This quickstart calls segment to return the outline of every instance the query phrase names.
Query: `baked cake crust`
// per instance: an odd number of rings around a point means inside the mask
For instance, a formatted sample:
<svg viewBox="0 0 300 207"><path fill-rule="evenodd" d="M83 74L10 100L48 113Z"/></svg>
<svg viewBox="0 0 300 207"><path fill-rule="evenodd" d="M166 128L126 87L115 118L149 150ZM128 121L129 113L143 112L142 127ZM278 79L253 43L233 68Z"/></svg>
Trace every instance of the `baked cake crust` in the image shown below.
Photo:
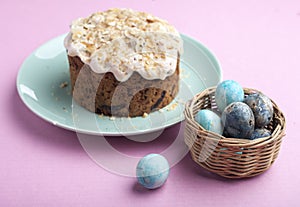
<svg viewBox="0 0 300 207"><path fill-rule="evenodd" d="M145 80L139 73L133 73L132 75L127 81L123 82L118 81L112 73L99 74L92 71L88 65L83 63L79 57L68 56L70 67L71 83L73 95L73 99L80 105L92 112L109 116L128 117L142 116L146 113L148 114L153 111L157 110L166 106L174 99L178 92L179 88L178 84L179 78L179 57L178 59L175 73L164 80L157 79L155 80Z"/></svg>

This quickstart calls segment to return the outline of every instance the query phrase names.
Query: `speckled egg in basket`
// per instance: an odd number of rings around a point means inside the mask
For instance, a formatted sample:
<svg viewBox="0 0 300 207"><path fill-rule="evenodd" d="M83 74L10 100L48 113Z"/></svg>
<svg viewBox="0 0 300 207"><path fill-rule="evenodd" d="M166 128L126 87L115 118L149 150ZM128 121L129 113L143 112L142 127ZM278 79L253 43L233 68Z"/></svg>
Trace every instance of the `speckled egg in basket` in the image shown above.
<svg viewBox="0 0 300 207"><path fill-rule="evenodd" d="M199 110L204 109L218 110L215 100L215 92L216 88L212 87L207 89L200 93L194 96L192 100L188 102L185 109L186 123L184 135L185 142L190 149L190 153L194 161L201 166L211 172L227 178L243 178L256 176L266 171L274 162L278 156L282 140L285 134L285 119L284 115L274 101L271 100L274 112L271 122L264 128L271 132L270 136L254 139L254 140L238 138L226 137L206 130L197 123L195 119L195 116ZM259 91L254 89L244 88L245 99L250 94L259 93Z"/></svg>

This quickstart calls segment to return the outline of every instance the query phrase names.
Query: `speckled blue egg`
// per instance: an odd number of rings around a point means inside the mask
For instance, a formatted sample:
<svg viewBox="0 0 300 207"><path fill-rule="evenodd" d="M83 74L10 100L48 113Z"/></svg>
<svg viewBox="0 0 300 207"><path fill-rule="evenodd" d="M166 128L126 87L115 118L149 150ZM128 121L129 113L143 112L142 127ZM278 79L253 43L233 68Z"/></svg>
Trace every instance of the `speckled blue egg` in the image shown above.
<svg viewBox="0 0 300 207"><path fill-rule="evenodd" d="M245 98L244 102L251 108L254 114L256 127L261 128L268 125L272 119L273 115L273 106L271 101L268 97L261 93L254 93L256 94L251 94Z"/></svg>
<svg viewBox="0 0 300 207"><path fill-rule="evenodd" d="M227 106L232 103L235 102L243 102L244 98L244 91L242 87L238 82L231 80L226 80L220 83L219 83L216 89L215 96L215 100L219 110L222 112L223 112L226 107Z"/></svg>
<svg viewBox="0 0 300 207"><path fill-rule="evenodd" d="M224 133L227 137L242 138L250 138L250 137L254 130L255 121L254 116L252 111L248 105L242 102L234 102L232 103L226 107L222 114L221 120L224 127Z"/></svg>
<svg viewBox="0 0 300 207"><path fill-rule="evenodd" d="M267 129L263 128L257 128L257 130L256 128L252 134L251 133L250 139L253 140L259 138L267 137L271 135L271 131Z"/></svg>
<svg viewBox="0 0 300 207"><path fill-rule="evenodd" d="M138 182L139 183L146 188L151 189L155 189L160 187L164 184L168 177L169 173L169 166L168 162L164 156L157 154L148 154L139 161L136 168L136 174Z"/></svg>
<svg viewBox="0 0 300 207"><path fill-rule="evenodd" d="M203 109L203 110L198 111L196 115L195 116L195 120L205 129L212 132L222 135L223 131L223 128L221 123L221 119L217 114L212 111L207 109Z"/></svg>

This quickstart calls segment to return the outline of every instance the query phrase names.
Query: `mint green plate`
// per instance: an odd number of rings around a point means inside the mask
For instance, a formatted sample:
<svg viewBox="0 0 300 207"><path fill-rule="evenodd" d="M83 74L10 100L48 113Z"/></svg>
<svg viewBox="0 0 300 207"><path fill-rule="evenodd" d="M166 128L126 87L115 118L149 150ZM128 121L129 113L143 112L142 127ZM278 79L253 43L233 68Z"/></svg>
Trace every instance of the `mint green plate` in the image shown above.
<svg viewBox="0 0 300 207"><path fill-rule="evenodd" d="M92 113L77 105L72 99L69 76L67 55L63 43L65 34L53 39L42 45L31 54L24 62L19 71L17 79L17 87L19 95L26 106L34 113L43 119L57 126L70 130L82 133L98 135L113 136L124 135L135 135L157 131L165 128L184 120L184 104L196 94L208 87L218 84L222 78L222 74L220 66L215 56L204 46L195 40L185 35L181 35L184 41L184 53L181 59L181 76L179 93L174 101L162 110L154 112L145 118L141 117L131 118L117 118L101 117L96 114Z"/></svg>

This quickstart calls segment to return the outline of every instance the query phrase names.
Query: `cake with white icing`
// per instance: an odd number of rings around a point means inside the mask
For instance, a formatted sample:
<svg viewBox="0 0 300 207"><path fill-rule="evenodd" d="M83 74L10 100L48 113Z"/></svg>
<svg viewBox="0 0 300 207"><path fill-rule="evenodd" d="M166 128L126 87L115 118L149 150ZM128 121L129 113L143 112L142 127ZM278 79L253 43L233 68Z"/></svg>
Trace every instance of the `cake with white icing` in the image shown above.
<svg viewBox="0 0 300 207"><path fill-rule="evenodd" d="M141 116L146 113L150 113L167 105L174 99L178 92L179 88L179 69L180 55L182 52L182 40L178 32L174 27L164 20L144 12L139 12L128 9L110 9L110 10L95 13L86 18L80 18L72 22L71 28L69 33L65 39L65 46L67 50L70 69L71 82L74 100L79 104L89 110L97 113L112 116Z"/></svg>

